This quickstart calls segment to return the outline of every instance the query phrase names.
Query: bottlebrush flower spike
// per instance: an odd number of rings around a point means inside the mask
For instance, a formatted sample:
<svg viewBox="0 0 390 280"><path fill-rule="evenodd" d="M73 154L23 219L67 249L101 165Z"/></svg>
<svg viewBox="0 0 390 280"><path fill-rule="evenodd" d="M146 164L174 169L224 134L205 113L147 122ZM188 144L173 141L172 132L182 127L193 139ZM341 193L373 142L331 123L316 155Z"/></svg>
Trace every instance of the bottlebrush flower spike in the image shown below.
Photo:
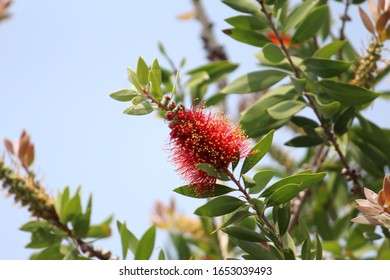
<svg viewBox="0 0 390 280"><path fill-rule="evenodd" d="M174 117L170 111L166 114L166 119L170 121L169 126L171 128L170 137L171 160L177 166L177 170L185 180L189 181L189 186L192 187L197 194L212 194L216 184L216 179L196 167L197 164L206 163L213 165L219 171L226 169L232 163L247 156L250 149L250 145L246 136L240 128L229 121L226 117L208 110L202 104L199 108L194 106L188 110L181 106L177 108Z"/></svg>

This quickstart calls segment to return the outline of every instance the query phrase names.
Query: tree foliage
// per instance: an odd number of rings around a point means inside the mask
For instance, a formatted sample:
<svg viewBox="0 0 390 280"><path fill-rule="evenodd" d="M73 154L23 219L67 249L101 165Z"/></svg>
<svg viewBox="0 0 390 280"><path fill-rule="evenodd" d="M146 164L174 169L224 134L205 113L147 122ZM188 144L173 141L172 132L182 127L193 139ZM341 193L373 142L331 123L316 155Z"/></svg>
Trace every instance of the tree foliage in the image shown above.
<svg viewBox="0 0 390 280"><path fill-rule="evenodd" d="M182 73L178 70L185 67L184 59L177 67L161 43L158 47L170 66L165 68L157 59L148 63L141 56L136 66L127 70L131 87L110 93L111 98L126 104L123 114L139 116L154 113L160 116L162 125L169 124L173 157L180 174L189 184L173 188L176 193L204 201L203 205L194 210L195 218L178 212L173 201L168 205L156 203L152 226L140 238L134 235L126 222L116 221L122 247L122 258L149 259L154 256L156 229L168 231L173 245L160 251L157 259L273 259L278 260L301 259L389 259L390 197L390 177L385 174L390 164L390 130L364 118L364 110L377 100L387 98L388 93L379 91L377 85L387 77L389 66L381 61L386 42L390 37L390 8L386 1L368 1L369 12L361 5L363 1L345 1L345 11L340 20L333 18L328 1L303 1L293 5L287 0L221 1L237 13L225 21L232 26L222 31L232 39L232 44L247 44L259 48L252 59L261 66L229 82L229 75L240 65L227 60L225 48L217 43L201 2L193 0L194 11L203 28L203 42L210 62ZM112 216L98 224L91 224L92 194L84 207L81 203L81 189L71 194L69 188L61 189L55 198L48 195L33 171L34 147L27 132L23 132L17 145L6 139L4 143L10 163L0 160L0 179L4 189L31 212L34 218L22 226L21 230L31 233L31 242L26 246L37 250L31 259L114 259L113 253L93 248L95 240L110 237ZM371 38L362 56L354 49L345 31L349 19L348 10L351 5L358 5L362 22ZM283 145L302 150L303 158L290 158L284 147L276 144L274 132L282 127L293 135ZM220 113L213 113L213 107L227 114L240 113L237 126ZM278 164L270 167L262 162L266 154ZM229 106L233 94L239 96L234 106ZM332 25L341 26L337 35ZM236 112L227 111L228 106L235 108Z"/></svg>

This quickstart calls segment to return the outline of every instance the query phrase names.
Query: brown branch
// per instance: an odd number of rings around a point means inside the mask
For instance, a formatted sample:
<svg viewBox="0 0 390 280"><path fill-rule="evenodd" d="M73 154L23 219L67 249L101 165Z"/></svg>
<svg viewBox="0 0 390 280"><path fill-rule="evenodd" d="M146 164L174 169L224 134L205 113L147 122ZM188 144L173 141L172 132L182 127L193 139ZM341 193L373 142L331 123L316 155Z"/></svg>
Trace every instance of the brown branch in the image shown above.
<svg viewBox="0 0 390 280"><path fill-rule="evenodd" d="M246 190L241 184L227 168L224 170L227 175L235 184L238 188L238 189L244 196L249 205L256 213L256 214L260 220L262 222L266 225L272 235L273 238L271 240L274 242L275 246L282 250L284 246L283 241L283 240L279 234L278 234L274 225L269 221L265 215L261 212L252 204L251 199L252 199Z"/></svg>
<svg viewBox="0 0 390 280"><path fill-rule="evenodd" d="M333 132L331 127L322 116L319 111L319 110L314 101L307 93L306 89L301 93L305 98L317 117L320 122L321 126L324 130L326 136L329 142L334 146L335 150L339 157L345 169L346 175L353 181L354 185L352 189L352 193L364 196L363 189L359 181L360 177L356 171L350 167L348 162L345 156L341 150L337 142L337 139ZM282 50L284 53L293 71L296 78L301 78L301 73L299 69L292 60L287 48L284 43L272 19L272 14L267 11L263 0L257 0L261 7L261 11L265 14L268 20L270 27L274 33L278 40Z"/></svg>
<svg viewBox="0 0 390 280"><path fill-rule="evenodd" d="M96 249L91 245L87 243L83 240L74 236L72 232L67 225L62 223L53 205L53 198L47 195L42 186L34 178L31 174L34 174L32 172L28 172L29 176L26 178L22 178L13 172L11 168L7 167L3 161L0 161L0 181L4 190L14 197L15 202L20 202L23 206L28 207L29 212L34 216L38 218L44 219L51 223L56 227L66 233L66 236L72 240L78 245L79 249L89 257L95 257L101 260L107 260L111 258L111 251L103 251Z"/></svg>
<svg viewBox="0 0 390 280"><path fill-rule="evenodd" d="M228 60L228 57L223 45L218 43L213 31L213 23L209 19L203 6L200 0L193 0L192 2L195 8L196 18L200 23L202 27L201 38L203 42L203 46L207 54L207 59L210 61L215 61ZM224 77L218 81L218 89L220 90L227 85L227 81ZM223 103L222 107L226 107Z"/></svg>
<svg viewBox="0 0 390 280"><path fill-rule="evenodd" d="M192 2L195 8L196 16L197 20L199 21L202 26L202 31L201 36L204 46L204 48L207 52L207 58L211 61L227 60L228 58L223 46L218 43L213 32L213 23L209 19L203 6L200 0L193 0Z"/></svg>
<svg viewBox="0 0 390 280"><path fill-rule="evenodd" d="M346 22L351 20L350 15L349 17L348 12L351 2L350 0L346 0L344 11L344 14L341 16L342 24L340 28L339 36L339 40L344 40L345 38L345 34Z"/></svg>

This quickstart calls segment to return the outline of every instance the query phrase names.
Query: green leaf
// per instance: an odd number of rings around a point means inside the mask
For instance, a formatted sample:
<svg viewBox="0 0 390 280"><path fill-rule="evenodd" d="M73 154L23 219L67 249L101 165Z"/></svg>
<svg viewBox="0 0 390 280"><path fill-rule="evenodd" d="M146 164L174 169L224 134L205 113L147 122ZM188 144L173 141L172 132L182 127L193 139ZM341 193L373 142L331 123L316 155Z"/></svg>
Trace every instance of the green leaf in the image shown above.
<svg viewBox="0 0 390 280"><path fill-rule="evenodd" d="M278 214L278 219L277 219L279 235L282 236L286 233L290 222L291 215L290 208L291 208L290 203L286 203L284 206L279 209Z"/></svg>
<svg viewBox="0 0 390 280"><path fill-rule="evenodd" d="M310 260L311 248L311 244L310 239L306 239L303 243L302 245L301 254L301 259L304 260Z"/></svg>
<svg viewBox="0 0 390 280"><path fill-rule="evenodd" d="M283 86L275 89L271 91L264 95L243 113L240 120L240 124L242 128L249 137L259 137L268 133L271 129L276 129L288 122L288 119L280 120L275 120L268 114L267 109L283 101L296 99L298 97L298 93L294 91L292 86Z"/></svg>
<svg viewBox="0 0 390 280"><path fill-rule="evenodd" d="M338 101L347 106L351 106L362 105L372 101L380 95L363 88L353 85L327 80L323 80L317 83L323 91L331 97Z"/></svg>
<svg viewBox="0 0 390 280"><path fill-rule="evenodd" d="M206 163L200 163L202 164L197 164L196 167L197 168L203 171L208 175L223 181L229 181L230 179L227 175L223 170L217 170L212 164Z"/></svg>
<svg viewBox="0 0 390 280"><path fill-rule="evenodd" d="M337 101L333 101L328 98L322 94L321 93L317 95L311 93L307 93L307 95L311 97L314 103L323 117L326 119L331 119L338 113L340 108L341 108L341 103Z"/></svg>
<svg viewBox="0 0 390 280"><path fill-rule="evenodd" d="M198 67L187 72L191 76L190 80L185 84L189 87L200 86L204 84L210 84L217 81L223 77L227 74L238 68L238 64L234 64L228 61L215 61Z"/></svg>
<svg viewBox="0 0 390 280"><path fill-rule="evenodd" d="M162 100L163 93L161 87L161 82L158 80L157 75L156 73L151 71L150 73L150 77L151 83L150 92L154 99L154 100L158 101L158 102Z"/></svg>
<svg viewBox="0 0 390 280"><path fill-rule="evenodd" d="M91 238L99 238L97 239L105 238L111 236L111 229L109 225L105 224L100 224L102 225L93 225L89 227L86 237Z"/></svg>
<svg viewBox="0 0 390 280"><path fill-rule="evenodd" d="M146 63L142 57L139 57L137 65L137 76L140 83L141 84L144 86L147 85L148 81L148 78L149 68Z"/></svg>
<svg viewBox="0 0 390 280"><path fill-rule="evenodd" d="M32 232L31 237L31 242L25 246L27 247L25 248L44 248L57 245L62 241L62 236L59 236L45 229L42 228Z"/></svg>
<svg viewBox="0 0 390 280"><path fill-rule="evenodd" d="M254 1L248 0L242 0L238 1L234 0L222 0L222 2L230 7L235 10L245 13L255 14L260 12L260 8Z"/></svg>
<svg viewBox="0 0 390 280"><path fill-rule="evenodd" d="M161 88L162 78L161 69L157 60L154 60L150 71L149 72L149 78L151 82L150 92L153 97L156 101L161 101L162 99L163 93Z"/></svg>
<svg viewBox="0 0 390 280"><path fill-rule="evenodd" d="M254 242L266 242L269 240L264 236L262 235L257 232L243 227L235 226L230 226L232 227L227 227L222 229L222 231L229 235L238 239L243 240Z"/></svg>
<svg viewBox="0 0 390 280"><path fill-rule="evenodd" d="M62 260L63 258L63 256L61 252L60 251L61 246L60 244L56 244L58 245L51 246L39 252L32 255L30 259L33 260Z"/></svg>
<svg viewBox="0 0 390 280"><path fill-rule="evenodd" d="M289 201L293 198L297 196L300 191L300 186L296 184L288 184L283 186L282 186L277 189L271 193L269 197L267 198L266 203L267 207L283 204Z"/></svg>
<svg viewBox="0 0 390 280"><path fill-rule="evenodd" d="M195 210L194 214L198 215L199 216L203 216L212 217L219 216L230 213L237 209L243 205L245 204L245 202L235 197L229 196L221 196L208 201L207 203L200 207Z"/></svg>
<svg viewBox="0 0 390 280"><path fill-rule="evenodd" d="M340 245L338 240L333 240L329 241L323 241L322 243L322 247L324 251L330 252L335 255L338 256L342 255L343 247Z"/></svg>
<svg viewBox="0 0 390 280"><path fill-rule="evenodd" d="M166 257L163 249L160 249L159 255L158 256L158 260L166 260Z"/></svg>
<svg viewBox="0 0 390 280"><path fill-rule="evenodd" d="M227 94L236 93L247 93L256 92L265 89L267 89L281 80L286 77L287 73L276 70L263 70L249 73L238 78L232 82L228 84L225 88L222 89L221 93Z"/></svg>
<svg viewBox="0 0 390 280"><path fill-rule="evenodd" d="M269 38L265 36L262 32L235 28L229 28L231 29L226 29L222 30L224 33L233 39L239 42L243 43L257 47L262 47L268 43L270 43L270 42Z"/></svg>
<svg viewBox="0 0 390 280"><path fill-rule="evenodd" d="M356 109L354 107L350 107L340 114L340 115L335 121L334 127L334 131L336 134L337 135L341 135L348 131L349 127L351 126L356 113Z"/></svg>
<svg viewBox="0 0 390 280"><path fill-rule="evenodd" d="M346 41L335 40L337 41L332 41L332 42L322 47L316 51L313 55L314 58L330 58L334 55L338 54L338 53L341 49L346 43Z"/></svg>
<svg viewBox="0 0 390 280"><path fill-rule="evenodd" d="M137 238L134 235L134 234L127 229L126 222L122 223L121 224L118 220L117 222L117 226L119 233L121 237L122 249L123 259L125 260L127 256L128 249L129 249L135 254L136 251L138 247L139 242Z"/></svg>
<svg viewBox="0 0 390 280"><path fill-rule="evenodd" d="M291 67L288 60L286 59L283 60L279 62L273 62L269 60L264 56L264 52L262 50L255 53L255 56L259 61L262 66L267 66L275 68L280 69L287 71L292 72L293 69ZM302 63L303 59L299 57L294 56L290 56L292 61L293 61L294 65L299 65Z"/></svg>
<svg viewBox="0 0 390 280"><path fill-rule="evenodd" d="M215 230L210 234L213 234L219 230L228 226L234 223L237 223L246 218L252 215L251 213L246 210L242 210L235 212L232 216L223 223Z"/></svg>
<svg viewBox="0 0 390 280"><path fill-rule="evenodd" d="M110 96L112 98L118 101L124 102L131 101L134 97L138 96L142 95L141 94L134 90L130 89L122 89L111 93Z"/></svg>
<svg viewBox="0 0 390 280"><path fill-rule="evenodd" d="M337 76L342 73L349 69L353 62L342 61L338 60L333 60L325 58L308 58L304 60L304 63L310 71L319 76L324 78L328 78L332 77Z"/></svg>
<svg viewBox="0 0 390 280"><path fill-rule="evenodd" d="M132 115L144 115L148 114L152 112L156 109L158 108L158 106L157 104L146 101L144 101L136 105L132 105L125 109L123 113L125 114Z"/></svg>
<svg viewBox="0 0 390 280"><path fill-rule="evenodd" d="M321 241L318 234L316 233L315 232L316 244L316 254L315 259L318 260L322 260L322 251L323 253Z"/></svg>
<svg viewBox="0 0 390 280"><path fill-rule="evenodd" d="M278 63L284 60L286 57L281 48L278 46L272 43L269 43L264 46L262 50L263 53L265 58L271 62L276 63Z"/></svg>
<svg viewBox="0 0 390 280"><path fill-rule="evenodd" d="M245 186L245 188L249 189L255 187L256 185L256 183L251 177L244 174L242 176Z"/></svg>
<svg viewBox="0 0 390 280"><path fill-rule="evenodd" d="M268 22L266 17L261 13L261 14L252 15L248 16L244 15L237 16L225 19L225 21L234 27L241 29L250 30L262 30L268 27Z"/></svg>
<svg viewBox="0 0 390 280"><path fill-rule="evenodd" d="M33 220L35 221L30 221L26 223L19 228L21 231L32 232L34 232L38 230L43 229L49 230L53 227L48 221L44 220Z"/></svg>
<svg viewBox="0 0 390 280"><path fill-rule="evenodd" d="M155 240L156 229L154 225L153 226L149 228L141 238L138 244L135 254L135 260L148 260L150 257L153 251Z"/></svg>
<svg viewBox="0 0 390 280"><path fill-rule="evenodd" d="M82 209L80 195L80 188L78 188L74 196L65 203L63 207L63 210L61 218L61 222L65 224L73 220L78 216L82 214Z"/></svg>
<svg viewBox="0 0 390 280"><path fill-rule="evenodd" d="M323 143L324 141L324 139L320 137L313 135L306 135L302 136L298 136L284 143L284 145L292 147L311 147L319 145Z"/></svg>
<svg viewBox="0 0 390 280"><path fill-rule="evenodd" d="M305 117L299 116L294 116L291 118L291 122L292 122L296 125L303 128L304 127L308 127L315 128L319 127L319 124L315 121L311 119Z"/></svg>
<svg viewBox="0 0 390 280"><path fill-rule="evenodd" d="M192 256L191 250L187 241L183 236L182 234L175 234L171 233L170 236L176 250L178 254L178 259L181 260L189 260Z"/></svg>
<svg viewBox="0 0 390 280"><path fill-rule="evenodd" d="M327 5L323 5L316 8L311 11L303 20L298 26L293 36L292 41L294 43L299 43L304 41L312 37L319 31L321 27L329 16L329 11Z"/></svg>
<svg viewBox="0 0 390 280"><path fill-rule="evenodd" d="M268 114L273 118L277 120L281 120L292 117L293 116L300 111L306 106L306 103L301 101L293 100L287 100L279 103L267 109Z"/></svg>
<svg viewBox="0 0 390 280"><path fill-rule="evenodd" d="M359 114L359 121L361 125L361 128L355 127L353 131L356 137L362 139L367 142L375 146L383 152L387 151L390 146L390 130L382 129L374 123L369 121L370 120L365 119ZM387 161L390 162L390 154L386 152L385 158L386 156Z"/></svg>
<svg viewBox="0 0 390 280"><path fill-rule="evenodd" d="M287 33L289 31L305 19L306 15L316 6L319 1L315 0L316 1L305 1L294 9L287 17L283 26L283 33Z"/></svg>
<svg viewBox="0 0 390 280"><path fill-rule="evenodd" d="M284 187L283 186L292 184L299 185L299 191L301 191L308 187L312 186L322 180L323 178L326 174L325 172L320 172L322 173L298 173L291 176L286 177L280 180L269 187L261 194L261 197L268 197L274 192L280 188Z"/></svg>
<svg viewBox="0 0 390 280"><path fill-rule="evenodd" d="M307 227L305 222L302 217L299 217L299 218L298 222L300 231L303 238L304 239L310 239L310 233L308 228Z"/></svg>
<svg viewBox="0 0 390 280"><path fill-rule="evenodd" d="M276 260L277 258L272 254L268 251L259 245L253 242L241 240L233 238L231 238L233 242L243 250L249 254L253 259L260 260Z"/></svg>
<svg viewBox="0 0 390 280"><path fill-rule="evenodd" d="M199 86L206 83L210 78L209 74L205 71L199 71L192 74L191 73L191 78L186 82L186 86L190 88Z"/></svg>
<svg viewBox="0 0 390 280"><path fill-rule="evenodd" d="M363 237L370 241L382 239L383 237L383 236L372 231L368 231L363 233Z"/></svg>
<svg viewBox="0 0 390 280"><path fill-rule="evenodd" d="M76 237L83 238L88 234L89 229L90 225L90 221L92 209L92 195L90 195L89 198L86 209L85 213L76 217L75 221L72 223L73 227L73 231Z"/></svg>
<svg viewBox="0 0 390 280"><path fill-rule="evenodd" d="M265 155L268 151L272 143L273 138L274 130L271 130L268 134L261 139L252 149L249 154L249 156L245 158L241 171L241 175L246 173L254 167Z"/></svg>
<svg viewBox="0 0 390 280"><path fill-rule="evenodd" d="M194 198L207 198L219 196L226 194L233 191L237 190L223 185L217 184L216 184L214 192L211 194L208 193L204 194L197 194L194 190L193 188L189 187L189 185L185 185L177 188L173 190L175 192L182 195Z"/></svg>
<svg viewBox="0 0 390 280"><path fill-rule="evenodd" d="M143 93L143 87L138 79L137 74L135 71L130 68L128 68L128 76L130 81L139 93Z"/></svg>
<svg viewBox="0 0 390 280"><path fill-rule="evenodd" d="M255 174L253 178L256 183L256 186L250 189L249 191L251 194L255 194L260 192L269 182L272 179L276 172L273 170L262 170Z"/></svg>

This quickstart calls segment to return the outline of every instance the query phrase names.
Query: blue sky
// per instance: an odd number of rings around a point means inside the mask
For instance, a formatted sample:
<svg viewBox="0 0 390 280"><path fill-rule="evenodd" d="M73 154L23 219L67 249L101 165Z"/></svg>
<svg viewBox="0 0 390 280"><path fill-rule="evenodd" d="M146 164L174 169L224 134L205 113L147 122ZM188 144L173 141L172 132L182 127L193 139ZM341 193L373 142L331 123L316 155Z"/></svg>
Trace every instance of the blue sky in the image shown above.
<svg viewBox="0 0 390 280"><path fill-rule="evenodd" d="M0 107L0 138L17 139L24 128L29 132L36 147L35 171L42 179L50 194L56 195L57 190L69 185L73 191L81 184L85 200L93 192L94 203L93 222L100 222L112 213L120 221L126 221L132 231L139 236L150 226L150 214L156 200L168 201L173 194L172 189L183 184L169 162L166 147L169 130L163 122L152 114L145 117L132 117L121 114L126 105L110 99L107 95L112 91L130 86L127 77L126 66L135 67L138 57L143 56L148 63L157 57L162 65L168 65L158 51L157 42L161 40L177 64L184 56L187 61L184 71L206 62L205 56L199 36L200 28L196 21L178 21L174 16L192 9L191 1L176 0L166 1L151 0L147 1L122 0L112 1L52 1L46 0L16 1L11 7L12 18L0 24L0 61ZM0 223L2 227L0 238L0 259L26 259L33 252L23 248L29 241L29 235L17 229L30 218L28 212L13 204L12 199L2 197L0 201ZM215 28L219 41L226 45L230 60L242 64L232 77L258 69L253 54L257 49L233 41L219 31L228 26L223 19L237 14L219 1L204 1L210 18L215 21ZM356 47L360 50L370 37L358 22L355 6L353 12L355 22L347 27L347 34L353 34ZM365 113L372 119L389 128L389 121L382 118L389 102L378 101ZM178 209L190 214L201 202L193 199L177 197ZM100 244L117 254L121 252L119 239L115 229L113 238ZM333 10L336 15L341 14L342 6L336 4ZM160 235L157 246L164 246L164 239ZM280 131L281 143L286 140Z"/></svg>

